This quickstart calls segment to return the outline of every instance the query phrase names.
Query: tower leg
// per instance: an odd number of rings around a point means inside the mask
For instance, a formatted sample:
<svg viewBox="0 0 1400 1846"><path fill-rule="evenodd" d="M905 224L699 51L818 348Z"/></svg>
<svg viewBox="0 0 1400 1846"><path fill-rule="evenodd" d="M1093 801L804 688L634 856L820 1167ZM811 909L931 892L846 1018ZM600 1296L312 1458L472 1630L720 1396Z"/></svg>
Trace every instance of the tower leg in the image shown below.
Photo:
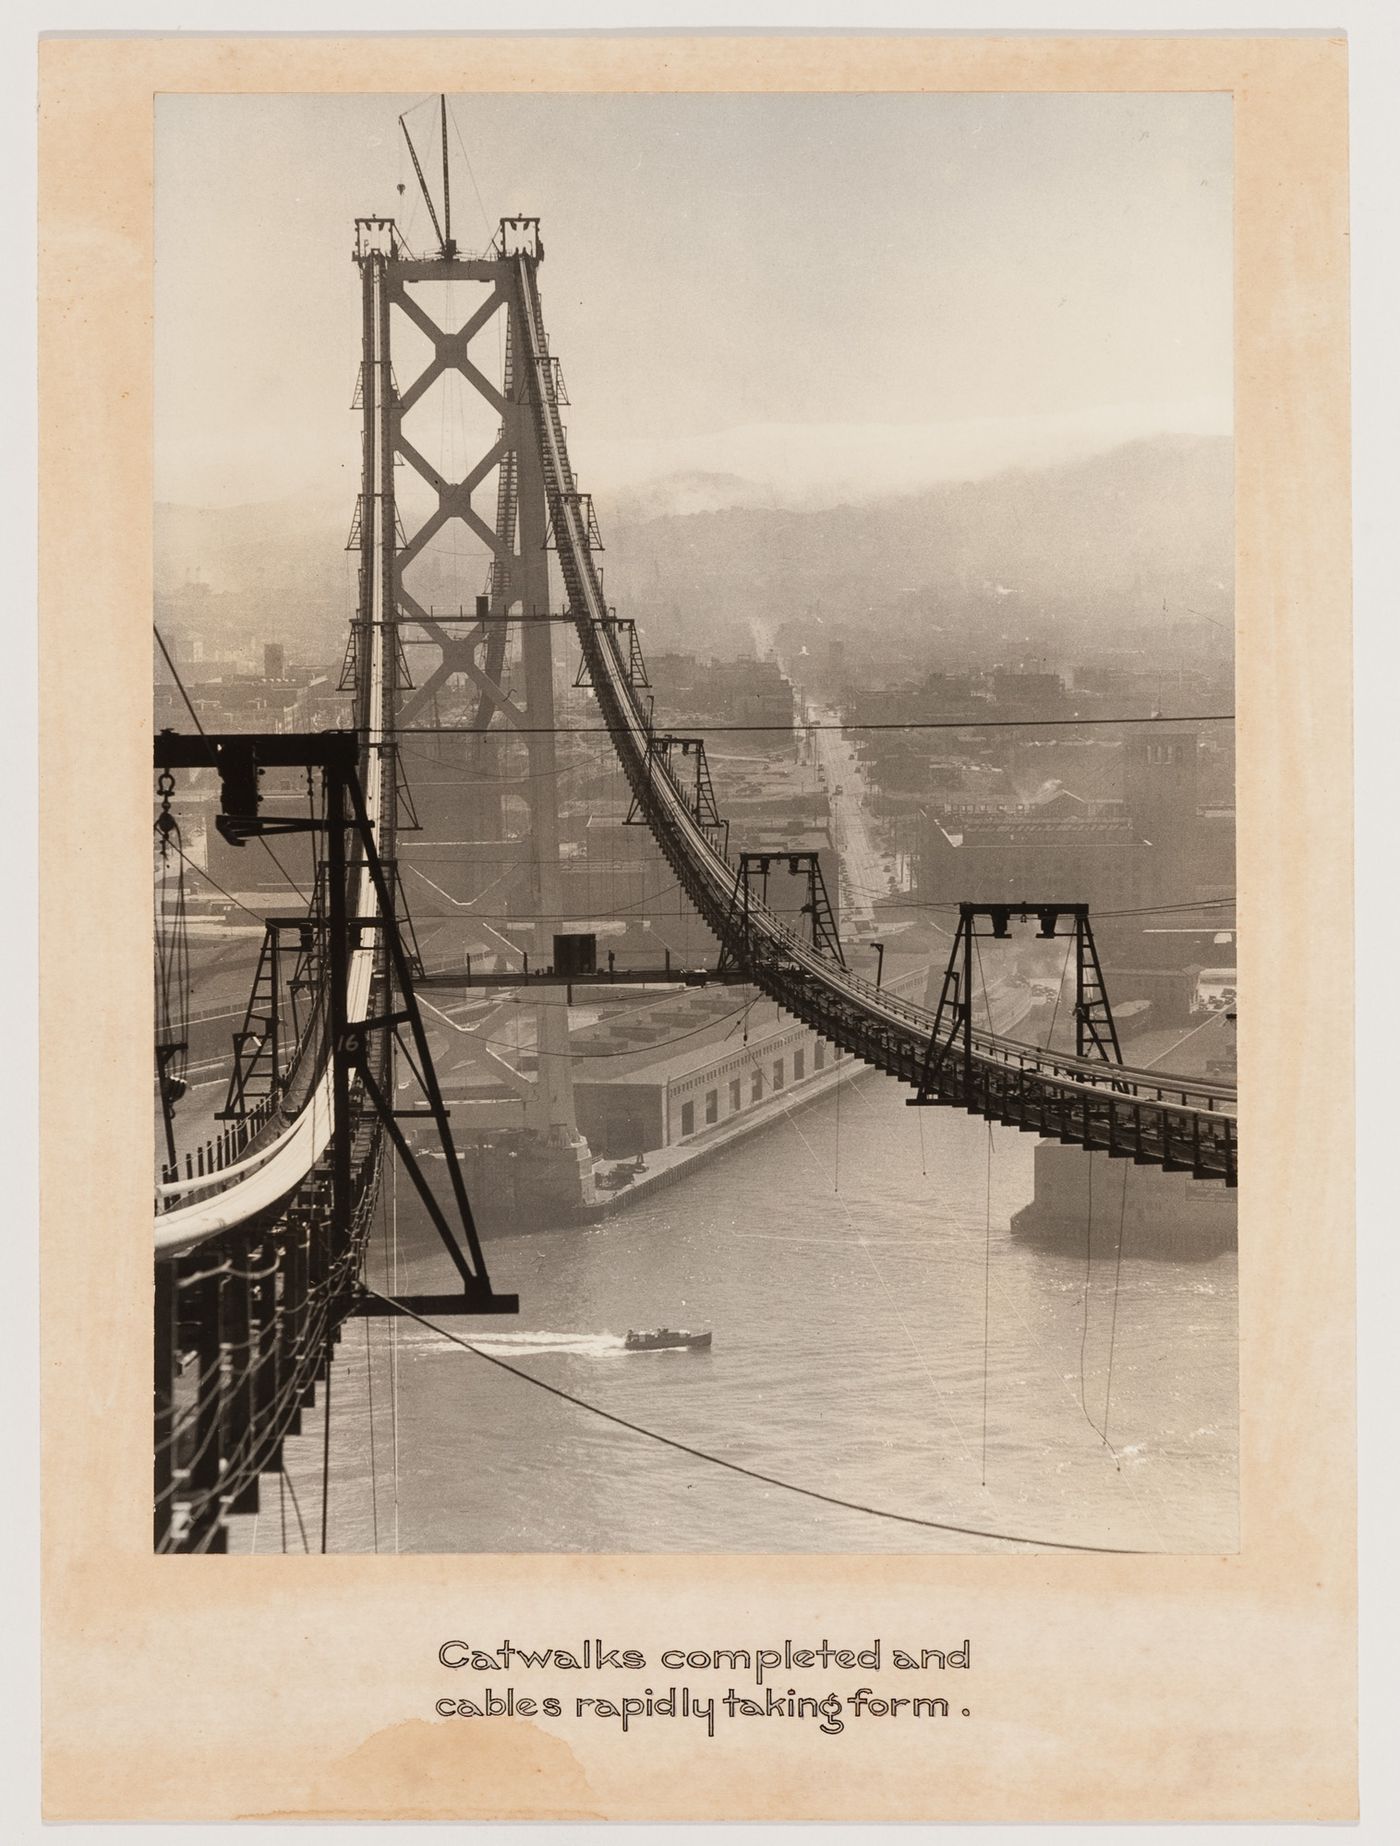
<svg viewBox="0 0 1400 1846"><path fill-rule="evenodd" d="M554 932L562 927L563 913L554 692L554 625L546 619L535 623L525 619L521 626L528 726L526 740L530 776L526 788L530 815L532 884L537 918L533 953L541 967L552 962ZM545 487L526 381L514 393L511 405L518 473L519 599L523 616L549 615L548 520ZM547 1139L573 1145L578 1136L569 1056L568 1013L564 1005L544 1003L536 1007L537 1070L529 1118L531 1127ZM513 338L517 351L528 347L522 331Z"/></svg>

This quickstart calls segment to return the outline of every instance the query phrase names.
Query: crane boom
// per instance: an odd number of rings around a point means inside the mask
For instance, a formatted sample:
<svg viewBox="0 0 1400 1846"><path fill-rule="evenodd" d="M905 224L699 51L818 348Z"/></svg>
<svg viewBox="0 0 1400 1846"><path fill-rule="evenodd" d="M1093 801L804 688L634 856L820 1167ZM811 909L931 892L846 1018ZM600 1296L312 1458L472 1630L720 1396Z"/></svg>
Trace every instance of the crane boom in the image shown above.
<svg viewBox="0 0 1400 1846"><path fill-rule="evenodd" d="M440 246L445 247L445 239L425 178L421 164L408 129L405 117L401 115L399 120L410 154L414 170L431 219L434 231Z"/></svg>

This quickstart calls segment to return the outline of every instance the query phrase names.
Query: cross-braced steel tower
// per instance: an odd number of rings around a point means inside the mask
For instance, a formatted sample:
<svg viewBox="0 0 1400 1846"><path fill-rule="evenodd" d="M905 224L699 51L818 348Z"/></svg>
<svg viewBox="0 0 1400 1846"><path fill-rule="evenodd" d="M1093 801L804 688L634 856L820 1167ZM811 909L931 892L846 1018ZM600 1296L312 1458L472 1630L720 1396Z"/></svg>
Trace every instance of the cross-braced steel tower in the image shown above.
<svg viewBox="0 0 1400 1846"><path fill-rule="evenodd" d="M536 263L541 256L537 218L504 218L491 249L482 256L460 254L447 231L436 256L413 256L389 218L357 219L356 255L363 286L363 356L358 397L363 411L363 486L350 544L360 552L360 595L350 660L363 658L370 623L385 622L393 633L392 736L386 745L397 771L398 729L431 720L445 698L466 689L477 770L495 761L494 741L515 731L527 750L528 774L517 783L528 810L527 841L519 872L529 880L529 912L535 920L531 958L543 967L562 916L554 688L554 655L548 556L550 528L529 368L513 360L530 349L510 275L521 255ZM537 1074L531 1078L482 1047L480 1062L520 1100L529 1130L557 1146L579 1147L569 1066L567 1011L556 1003L535 1006ZM408 437L404 421L439 380L458 377L497 423L495 440L456 480ZM486 593L475 598L474 612L440 613L417 581L429 547L456 522L483 543L490 559ZM407 465L429 491L434 504L413 530L406 531L394 470ZM498 387L477 363L472 347L503 316L503 377ZM411 378L396 361L395 335L410 326L429 343L430 356ZM436 659L419 685L408 683L404 639ZM459 323L446 324L459 284L469 284L473 308ZM495 475L494 521L477 510ZM509 639L519 635L520 675L508 670ZM431 311L422 291L436 283L433 299L450 304L440 315ZM563 395L556 363L544 388ZM470 1035L458 1042L470 1054Z"/></svg>

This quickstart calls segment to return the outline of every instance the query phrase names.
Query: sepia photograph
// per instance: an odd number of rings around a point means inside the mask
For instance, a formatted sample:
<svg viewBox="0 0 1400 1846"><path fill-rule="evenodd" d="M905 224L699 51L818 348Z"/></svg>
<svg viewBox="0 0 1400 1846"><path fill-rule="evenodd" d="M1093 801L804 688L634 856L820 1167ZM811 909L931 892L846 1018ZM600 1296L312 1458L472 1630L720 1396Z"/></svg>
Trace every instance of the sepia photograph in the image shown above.
<svg viewBox="0 0 1400 1846"><path fill-rule="evenodd" d="M1240 1534L1235 754L1234 99L1227 89L1037 93L159 93L154 114L153 914L154 1538L159 1553L1236 1553Z"/></svg>

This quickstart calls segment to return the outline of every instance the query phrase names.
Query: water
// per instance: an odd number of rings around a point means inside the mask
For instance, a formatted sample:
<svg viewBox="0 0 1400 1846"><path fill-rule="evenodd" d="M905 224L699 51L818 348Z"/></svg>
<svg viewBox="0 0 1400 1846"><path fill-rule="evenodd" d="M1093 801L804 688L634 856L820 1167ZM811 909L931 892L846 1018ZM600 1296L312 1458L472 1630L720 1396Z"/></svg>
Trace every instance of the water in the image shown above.
<svg viewBox="0 0 1400 1846"><path fill-rule="evenodd" d="M1108 1172L1091 1248L1031 1246L1008 1235L1008 1218L1032 1197L1033 1138L946 1110L909 1110L901 1086L860 1078L592 1227L535 1231L493 1241L487 1251L495 1287L520 1293L519 1320L454 1319L451 1333L534 1379L697 1450L790 1483L888 1512L1008 1537L976 1537L843 1509L714 1466L584 1411L411 1321L356 1321L347 1326L332 1377L330 1549L420 1552L898 1552L1002 1549L1010 1539L1163 1551L1233 1551L1237 1538L1237 1298L1234 1254L1192 1263L1144 1253L1132 1229L1116 1262L1120 1164ZM261 1518L238 1521L232 1548L282 1549L302 1548L296 1508L318 1549L322 1426L319 1405L286 1453L295 1504L266 1484ZM398 1290L449 1290L453 1273L418 1225L407 1229L408 1181L398 1178ZM624 1351L626 1330L662 1324L715 1330L710 1353ZM374 1257L391 1264L394 1213L387 1185Z"/></svg>

